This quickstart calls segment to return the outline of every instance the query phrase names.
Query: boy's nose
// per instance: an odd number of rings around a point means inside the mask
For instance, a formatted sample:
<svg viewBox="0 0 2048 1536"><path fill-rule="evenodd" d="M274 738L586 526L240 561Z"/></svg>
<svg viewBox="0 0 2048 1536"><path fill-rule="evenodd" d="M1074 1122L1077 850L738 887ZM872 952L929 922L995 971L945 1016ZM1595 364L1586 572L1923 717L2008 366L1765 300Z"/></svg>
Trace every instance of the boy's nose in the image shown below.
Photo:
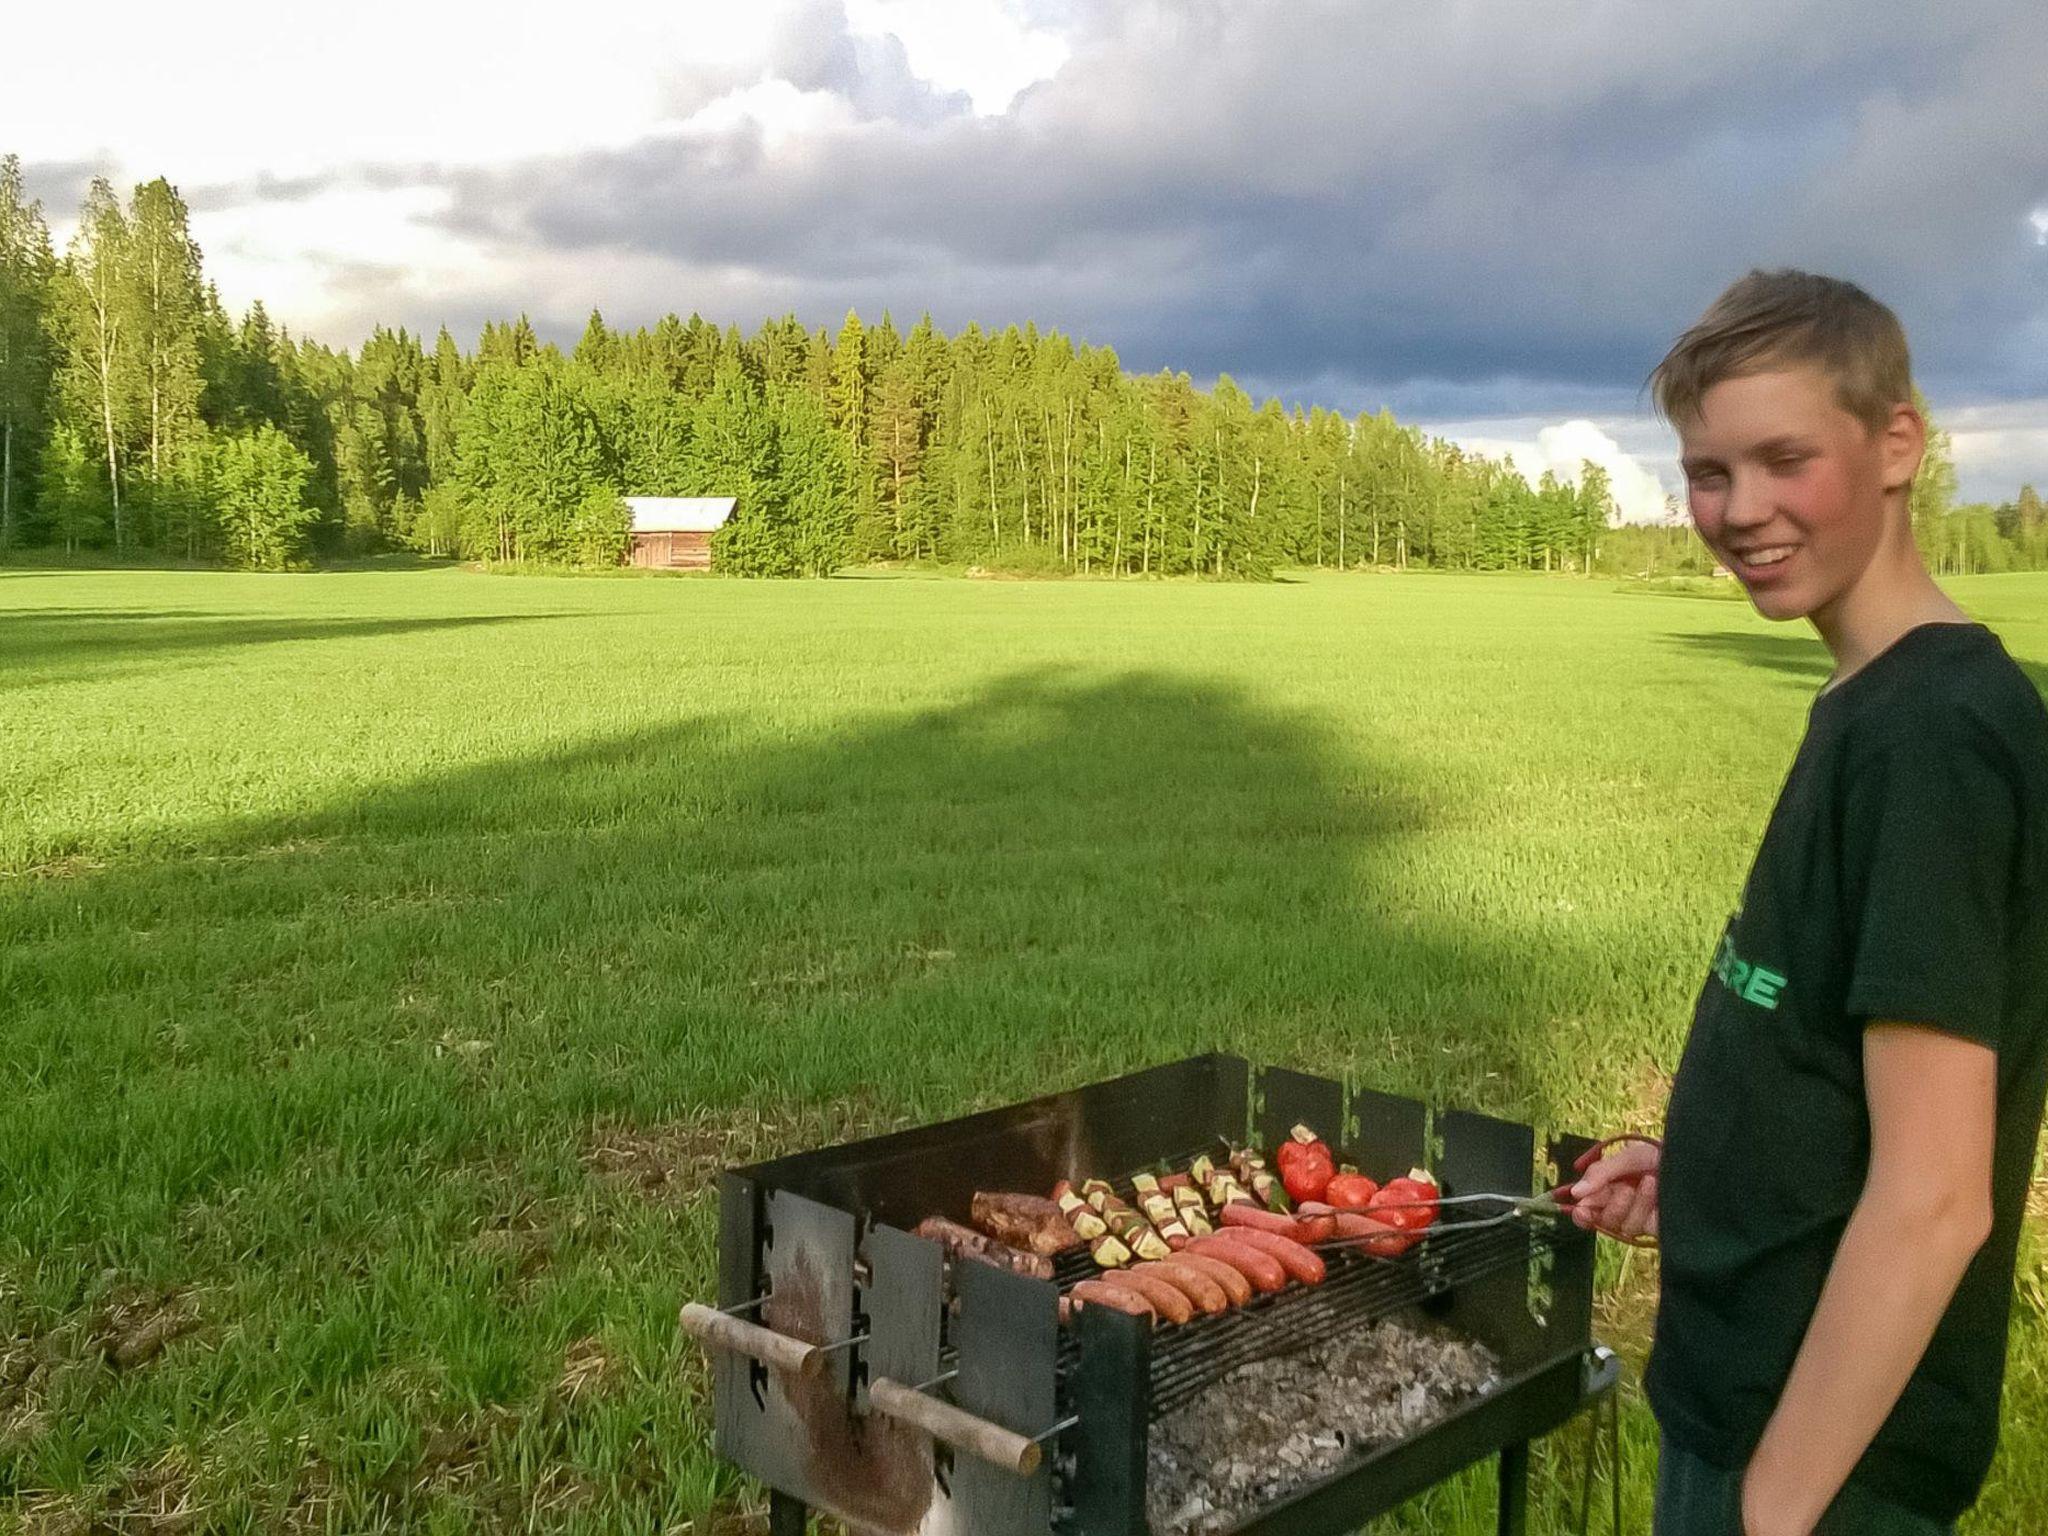
<svg viewBox="0 0 2048 1536"><path fill-rule="evenodd" d="M1738 528L1758 528L1771 520L1774 508L1768 484L1760 477L1737 474L1732 480L1724 514L1725 525Z"/></svg>

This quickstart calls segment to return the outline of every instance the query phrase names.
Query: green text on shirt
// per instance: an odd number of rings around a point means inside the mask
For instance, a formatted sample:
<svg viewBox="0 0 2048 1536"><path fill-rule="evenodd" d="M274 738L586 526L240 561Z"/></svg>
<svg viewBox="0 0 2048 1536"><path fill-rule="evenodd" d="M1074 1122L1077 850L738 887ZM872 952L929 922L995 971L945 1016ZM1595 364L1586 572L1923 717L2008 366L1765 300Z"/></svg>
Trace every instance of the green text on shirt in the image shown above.
<svg viewBox="0 0 2048 1536"><path fill-rule="evenodd" d="M1789 981L1785 975L1742 959L1735 953L1731 934L1724 934L1712 968L1714 974L1737 998L1768 1010L1777 1009L1780 994Z"/></svg>

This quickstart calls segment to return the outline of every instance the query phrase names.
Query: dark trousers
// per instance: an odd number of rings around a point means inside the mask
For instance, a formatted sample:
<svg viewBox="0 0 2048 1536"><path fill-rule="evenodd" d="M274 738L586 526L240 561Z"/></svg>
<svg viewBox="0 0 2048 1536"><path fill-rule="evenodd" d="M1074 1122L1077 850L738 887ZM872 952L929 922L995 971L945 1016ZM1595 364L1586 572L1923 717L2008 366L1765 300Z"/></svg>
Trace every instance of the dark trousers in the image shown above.
<svg viewBox="0 0 2048 1536"><path fill-rule="evenodd" d="M1742 1536L1740 1474L1707 1463L1666 1439L1662 1443L1654 1510L1654 1536ZM1844 1488L1815 1528L1814 1536L1952 1536L1953 1527L1880 1499L1851 1483Z"/></svg>

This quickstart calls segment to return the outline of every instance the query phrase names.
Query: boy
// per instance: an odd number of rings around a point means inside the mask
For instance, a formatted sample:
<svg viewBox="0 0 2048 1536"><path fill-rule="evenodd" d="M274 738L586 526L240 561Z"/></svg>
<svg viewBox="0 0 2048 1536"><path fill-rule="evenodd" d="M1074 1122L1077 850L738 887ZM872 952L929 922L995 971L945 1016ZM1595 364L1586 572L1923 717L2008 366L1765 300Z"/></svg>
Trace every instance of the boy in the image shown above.
<svg viewBox="0 0 2048 1536"><path fill-rule="evenodd" d="M1677 429L1696 528L1767 618L1809 620L1835 659L1702 993L1671 1094L1663 1148L1634 1144L1594 1165L1576 1188L1580 1224L1662 1241L1662 1299L1646 1387L1665 1439L1655 1509L1658 1536L1863 1536L1945 1532L1976 1497L1994 1452L2013 1267L2048 1082L2048 709L1998 640L1963 615L1929 577L1913 543L1906 503L1925 443L1902 330L1889 310L1847 282L1786 270L1741 278L1679 339L1651 377L1658 408Z"/></svg>

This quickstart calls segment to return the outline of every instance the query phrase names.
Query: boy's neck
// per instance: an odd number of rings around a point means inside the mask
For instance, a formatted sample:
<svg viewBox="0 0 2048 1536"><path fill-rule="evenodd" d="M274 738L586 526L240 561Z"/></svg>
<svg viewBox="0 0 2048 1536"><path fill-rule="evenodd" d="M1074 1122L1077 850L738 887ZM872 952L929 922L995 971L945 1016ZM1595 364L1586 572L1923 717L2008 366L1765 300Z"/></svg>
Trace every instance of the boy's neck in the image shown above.
<svg viewBox="0 0 2048 1536"><path fill-rule="evenodd" d="M1913 629L1925 624L1969 622L1966 614L1942 591L1928 572L1908 532L1884 542L1858 580L1833 601L1807 616L1837 664L1825 687L1836 687Z"/></svg>

